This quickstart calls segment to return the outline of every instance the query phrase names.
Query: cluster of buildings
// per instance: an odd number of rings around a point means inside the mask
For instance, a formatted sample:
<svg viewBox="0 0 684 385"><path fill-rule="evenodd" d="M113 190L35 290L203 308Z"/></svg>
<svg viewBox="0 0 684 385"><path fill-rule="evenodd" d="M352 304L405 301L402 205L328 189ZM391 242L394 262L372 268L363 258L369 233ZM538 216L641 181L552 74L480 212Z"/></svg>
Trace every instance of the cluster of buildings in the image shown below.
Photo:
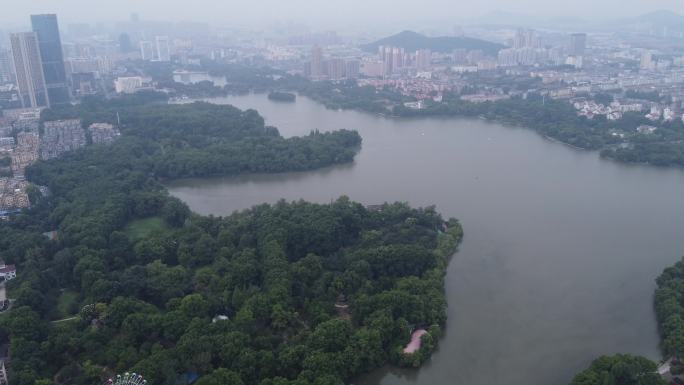
<svg viewBox="0 0 684 385"><path fill-rule="evenodd" d="M4 177L0 179L0 217L4 217L8 215L19 211L24 208L28 208L30 204L26 189L29 184L24 178L10 178Z"/></svg>
<svg viewBox="0 0 684 385"><path fill-rule="evenodd" d="M314 80L332 80L353 79L358 77L360 73L360 61L352 58L325 58L321 47L316 45L312 48L311 55L311 60L304 63L304 75Z"/></svg>
<svg viewBox="0 0 684 385"><path fill-rule="evenodd" d="M154 41L144 40L139 42L140 48L140 56L143 61L152 61L167 62L171 61L171 50L168 36L156 36Z"/></svg>
<svg viewBox="0 0 684 385"><path fill-rule="evenodd" d="M684 115L682 105L663 104L654 102L639 101L631 100L617 100L607 105L602 104L587 98L578 98L572 102L579 116L583 116L592 119L597 116L605 116L607 120L614 121L621 119L625 113L631 112L644 114L643 116L654 123L665 122L672 122L676 120L682 120L684 123ZM656 127L648 125L637 126L637 132L644 134L649 134L655 131Z"/></svg>
<svg viewBox="0 0 684 385"><path fill-rule="evenodd" d="M229 51L222 47L202 48L203 55L193 55L195 48L192 40L185 38L173 38L166 33L173 33L172 28L162 28L151 22L143 22L133 17L129 23L121 23L115 27L119 38L113 38L109 35L96 33L87 25L69 25L68 32L60 31L56 14L31 15L31 31L11 33L4 39L5 35L0 35L0 109L41 108L67 103L84 96L109 92L113 88L122 93L143 89L151 80L141 75L139 68L131 69L126 64L142 61L151 62L171 62L172 58L177 58L185 65L200 65L200 58L215 54L217 58L225 58Z"/></svg>
<svg viewBox="0 0 684 385"><path fill-rule="evenodd" d="M40 150L41 158L47 160L55 158L66 152L73 151L86 145L86 139L85 132L82 127L80 119L72 119L68 120L62 120L45 122L43 134L40 140Z"/></svg>
<svg viewBox="0 0 684 385"><path fill-rule="evenodd" d="M19 110L5 111L4 116L0 117L0 141L3 145L0 148L0 158L10 158L10 172L4 175L12 175L18 177L23 177L25 168L36 161L39 157L39 129L40 109L25 109Z"/></svg>
<svg viewBox="0 0 684 385"><path fill-rule="evenodd" d="M411 69L420 70L430 69L432 61L432 52L428 49L422 49L418 50L414 53L408 53L403 47L381 46L378 49L378 56L379 60L382 64L382 76L388 77L394 74L401 74Z"/></svg>
<svg viewBox="0 0 684 385"><path fill-rule="evenodd" d="M0 218L6 218L11 214L27 208L30 204L27 193L28 182L25 178L25 172L26 168L40 159L48 160L56 158L67 152L76 150L90 143L97 144L110 144L120 136L120 130L112 124L104 123L93 123L84 131L81 120L75 119L51 121L44 122L41 135L40 128L40 109L21 109L19 110L5 110L4 115L0 117L0 160L10 159L9 166L4 162L0 162ZM39 186L40 192L47 193L45 189Z"/></svg>
<svg viewBox="0 0 684 385"><path fill-rule="evenodd" d="M583 33L575 33L570 35L567 47L559 46L547 47L542 44L542 40L535 30L529 29L519 29L512 41L509 48L499 51L497 61L498 66L503 67L547 65L557 66L564 65L569 65L578 68L582 68L584 63L584 58L586 49L587 35Z"/></svg>
<svg viewBox="0 0 684 385"><path fill-rule="evenodd" d="M93 144L107 144L111 143L117 139L120 135L119 129L108 123L93 123L87 128L91 136L91 140Z"/></svg>
<svg viewBox="0 0 684 385"><path fill-rule="evenodd" d="M11 158L12 160L12 168L11 170L14 176L23 177L26 167L36 162L39 158L40 139L37 131L33 132L19 132L17 135L17 145L13 150Z"/></svg>

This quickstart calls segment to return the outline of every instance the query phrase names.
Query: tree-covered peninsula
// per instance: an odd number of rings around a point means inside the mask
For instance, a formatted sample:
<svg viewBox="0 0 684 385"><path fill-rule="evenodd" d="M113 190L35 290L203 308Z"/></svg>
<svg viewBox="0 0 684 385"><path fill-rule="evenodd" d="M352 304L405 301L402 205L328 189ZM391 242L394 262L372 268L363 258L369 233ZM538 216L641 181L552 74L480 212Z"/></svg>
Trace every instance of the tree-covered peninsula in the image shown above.
<svg viewBox="0 0 684 385"><path fill-rule="evenodd" d="M665 355L680 358L684 357L684 274L684 258L673 266L667 268L658 278L656 282L658 286L655 295L655 309L661 335L661 346ZM684 374L684 365L680 370Z"/></svg>
<svg viewBox="0 0 684 385"><path fill-rule="evenodd" d="M620 354L612 356L604 356L593 361L589 368L575 376L570 385L666 385L667 383L656 371L656 364L646 358L624 354Z"/></svg>
<svg viewBox="0 0 684 385"><path fill-rule="evenodd" d="M12 355L10 382L19 385L51 383L94 384L122 370L143 373L152 385L175 384L183 378L199 375L198 384L248 384L271 385L344 384L348 379L389 362L416 367L429 356L447 316L443 284L446 266L463 233L457 220L443 220L434 208L414 209L404 204L388 204L367 208L344 197L325 205L300 202L261 205L226 217L201 216L191 213L186 205L167 194L159 180L187 176L304 170L351 161L361 141L356 131L343 131L284 139L255 112L207 104L167 105L154 94L108 101L94 99L77 106L45 111L44 119L79 117L86 123L97 121L121 122L122 137L110 145L91 145L57 159L37 163L26 171L30 181L49 187L50 195L31 194L32 208L0 224L0 258L18 267L19 277L9 283L9 296L14 299L11 309L0 316L0 337L9 342ZM420 350L406 355L403 350L414 330L425 329ZM42 235L56 230L56 238Z"/></svg>

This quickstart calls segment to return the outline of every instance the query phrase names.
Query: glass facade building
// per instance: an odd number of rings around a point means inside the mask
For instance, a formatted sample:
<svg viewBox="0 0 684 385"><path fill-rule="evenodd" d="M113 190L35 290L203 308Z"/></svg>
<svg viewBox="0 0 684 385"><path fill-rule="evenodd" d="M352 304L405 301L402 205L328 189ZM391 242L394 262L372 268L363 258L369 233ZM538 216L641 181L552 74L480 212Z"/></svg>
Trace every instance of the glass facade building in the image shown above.
<svg viewBox="0 0 684 385"><path fill-rule="evenodd" d="M41 57L44 76L51 105L65 104L70 102L70 96L68 88L61 41L58 25L57 16L54 14L43 14L39 15L31 15L31 22L33 31L37 35Z"/></svg>

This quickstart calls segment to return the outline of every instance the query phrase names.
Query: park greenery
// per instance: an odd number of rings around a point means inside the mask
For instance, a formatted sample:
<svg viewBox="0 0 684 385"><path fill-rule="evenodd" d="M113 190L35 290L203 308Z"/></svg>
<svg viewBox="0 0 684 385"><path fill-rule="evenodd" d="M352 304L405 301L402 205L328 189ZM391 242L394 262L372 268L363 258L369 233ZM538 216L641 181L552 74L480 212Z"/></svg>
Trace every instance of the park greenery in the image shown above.
<svg viewBox="0 0 684 385"><path fill-rule="evenodd" d="M262 172L300 171L314 169L334 164L351 162L362 140L356 131L342 130L326 134L313 130L308 136L283 139L274 127L265 126L263 118L254 110L242 111L231 106L222 106L201 102L179 105L156 103L126 105L122 102L114 102L91 98L78 105L45 112L44 117L49 120L78 117L82 119L85 125L98 121L115 123L121 118L123 139L119 145L140 152L139 166L147 167L157 178L175 178ZM138 95L132 99L139 101L146 96ZM91 149L81 154L100 151ZM154 100L158 95L149 95Z"/></svg>
<svg viewBox="0 0 684 385"><path fill-rule="evenodd" d="M667 383L660 377L656 371L656 364L648 359L641 357L623 354L611 356L604 356L593 361L589 368L575 376L570 385L666 385Z"/></svg>
<svg viewBox="0 0 684 385"><path fill-rule="evenodd" d="M40 161L26 171L30 181L49 187L50 195L31 194L32 208L0 224L0 256L8 263L17 264L20 275L8 285L14 307L0 318L0 337L9 341L12 354L11 384L32 385L39 383L97 384L117 372L132 371L144 374L150 383L171 385L190 373L200 375L199 384L319 385L343 384L353 377L389 362L416 367L430 356L446 318L444 287L445 268L463 234L457 220L443 220L433 207L414 209L400 202L367 208L344 197L325 205L299 202L260 205L227 217L201 216L191 213L185 204L169 195L161 183L162 179L205 175L304 170L351 161L361 141L356 131L341 131L284 139L255 112L201 103L168 106L159 94L141 94L113 100L87 99L82 104L44 111L43 119L78 117L86 124L97 121L121 122L122 137L112 144L88 146L52 161ZM415 328L427 328L422 349L408 356L401 351ZM56 230L58 240L50 240L41 233Z"/></svg>
<svg viewBox="0 0 684 385"><path fill-rule="evenodd" d="M655 308L661 336L661 348L666 355L680 358L684 357L684 274L684 259L669 267L657 278L656 282L658 287L655 294Z"/></svg>
<svg viewBox="0 0 684 385"><path fill-rule="evenodd" d="M296 99L296 95L292 93L275 91L273 91L268 94L268 98L271 100L283 102L294 102Z"/></svg>

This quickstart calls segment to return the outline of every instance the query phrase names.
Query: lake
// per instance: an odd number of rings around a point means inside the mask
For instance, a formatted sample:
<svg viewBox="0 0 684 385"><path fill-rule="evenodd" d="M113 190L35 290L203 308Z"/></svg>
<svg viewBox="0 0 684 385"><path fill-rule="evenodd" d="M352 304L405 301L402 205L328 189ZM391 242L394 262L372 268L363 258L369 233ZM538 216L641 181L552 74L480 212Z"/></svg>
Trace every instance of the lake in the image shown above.
<svg viewBox="0 0 684 385"><path fill-rule="evenodd" d="M464 224L465 240L448 267L446 290L449 307L445 335L431 360L418 370L381 369L353 383L363 385L489 385L500 383L523 385L565 385L598 355L625 352L659 359L657 328L653 308L654 280L662 270L684 256L684 171L643 166L630 166L600 159L597 153L576 150L543 138L531 130L471 119L391 119L353 111L332 111L302 96L294 103L271 102L265 95L245 95L211 100L257 110L286 137L306 134L311 130L356 129L363 138L363 146L354 163L310 172L183 180L168 185L171 194L187 202L196 213L223 215L261 203L282 199L327 202L344 194L367 205L391 201L406 201L416 206L435 205L444 217L457 217Z"/></svg>

